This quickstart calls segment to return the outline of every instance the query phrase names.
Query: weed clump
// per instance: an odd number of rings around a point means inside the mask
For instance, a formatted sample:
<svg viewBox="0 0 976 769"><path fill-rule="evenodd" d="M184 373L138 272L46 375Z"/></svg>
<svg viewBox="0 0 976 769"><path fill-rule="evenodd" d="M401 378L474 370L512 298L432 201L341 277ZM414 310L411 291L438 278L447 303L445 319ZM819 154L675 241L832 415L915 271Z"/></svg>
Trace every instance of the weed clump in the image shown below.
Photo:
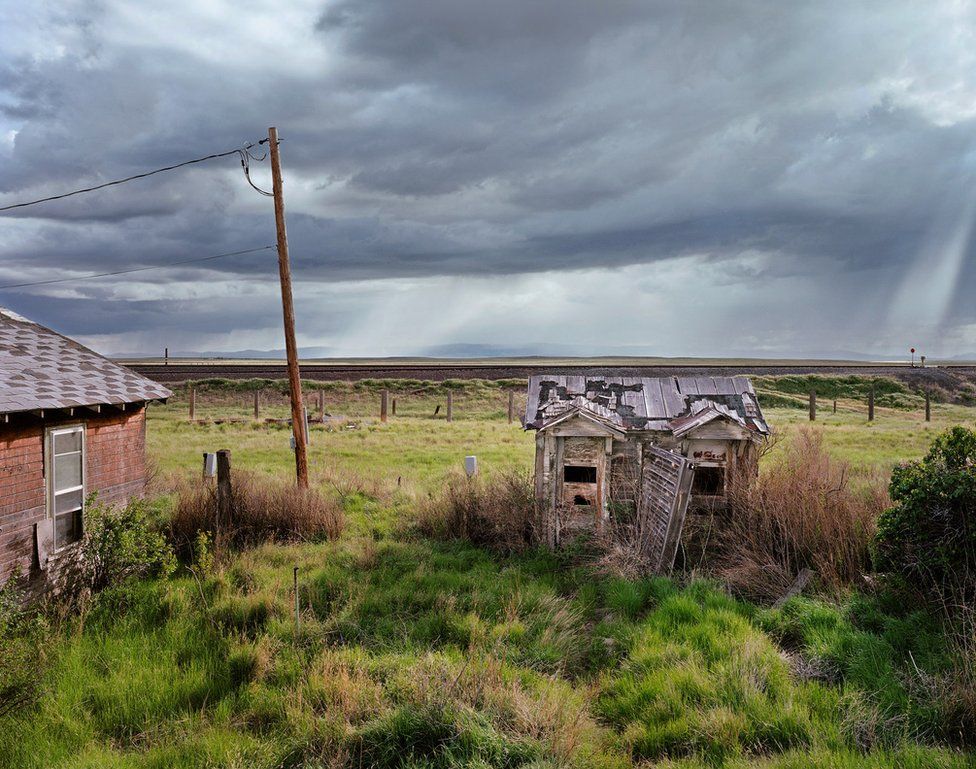
<svg viewBox="0 0 976 769"><path fill-rule="evenodd" d="M477 476L470 478L459 474L450 476L440 494L429 498L421 505L417 520L421 533L434 539L448 539L461 538L500 553L512 553L523 552L535 542L537 531L536 505L531 481L525 472L515 467L502 473L484 478Z"/></svg>
<svg viewBox="0 0 976 769"><path fill-rule="evenodd" d="M798 430L779 461L773 461L757 480L736 477L730 485L728 510L712 513L707 520L689 526L689 551L697 551L702 562L739 594L758 600L772 600L784 593L802 569L813 569L822 587L839 590L870 570L870 546L878 517L888 502L882 485L869 481L865 488L855 489L848 482L848 466L831 458L823 444L823 431L807 428Z"/></svg>
<svg viewBox="0 0 976 769"><path fill-rule="evenodd" d="M246 474L239 474L235 479L227 520L218 520L217 490L211 485L185 486L180 490L171 523L171 536L183 555L187 556L200 531L211 533L217 550L225 548L240 549L271 541L317 540L338 538L344 524L343 511L339 503L312 489L301 489L290 483L274 480L261 480Z"/></svg>
<svg viewBox="0 0 976 769"><path fill-rule="evenodd" d="M630 653L619 674L608 680L597 705L598 714L620 728L623 742L637 761L656 761L696 756L713 765L721 765L727 760L749 754L779 753L808 747L814 741L816 709L793 684L787 664L773 644L750 624L744 606L700 583L693 583L685 592L672 591L649 613L636 635Z"/></svg>

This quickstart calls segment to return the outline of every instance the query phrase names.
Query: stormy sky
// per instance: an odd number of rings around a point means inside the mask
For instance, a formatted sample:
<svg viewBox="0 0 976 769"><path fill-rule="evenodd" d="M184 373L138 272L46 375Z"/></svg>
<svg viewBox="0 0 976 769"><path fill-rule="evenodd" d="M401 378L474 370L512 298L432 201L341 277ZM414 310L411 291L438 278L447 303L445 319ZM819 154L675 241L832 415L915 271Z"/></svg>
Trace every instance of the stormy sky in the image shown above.
<svg viewBox="0 0 976 769"><path fill-rule="evenodd" d="M556 352L761 356L927 353L948 356L976 353L976 6L969 2L594 2L590 0L321 0L16 2L4 0L0 39L0 206L75 189L258 140L271 124L279 127L300 342L346 356L412 354L461 343ZM234 156L95 193L0 214L0 286L166 263L275 243L272 203L249 187ZM109 278L0 290L0 304L87 342L103 352L270 349L283 346L275 253L266 252ZM253 182L270 188L268 162L252 162Z"/></svg>

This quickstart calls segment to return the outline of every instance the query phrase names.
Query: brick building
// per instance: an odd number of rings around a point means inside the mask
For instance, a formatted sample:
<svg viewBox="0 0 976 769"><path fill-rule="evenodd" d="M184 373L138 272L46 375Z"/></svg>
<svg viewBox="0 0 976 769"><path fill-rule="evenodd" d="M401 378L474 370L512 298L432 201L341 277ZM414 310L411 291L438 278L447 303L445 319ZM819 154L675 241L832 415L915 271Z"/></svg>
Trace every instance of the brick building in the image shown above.
<svg viewBox="0 0 976 769"><path fill-rule="evenodd" d="M146 477L145 452L146 405L149 401L167 399L169 390L109 360L74 341L0 307L0 584L16 572L35 578L54 575L70 559L84 528L84 502L95 491L100 502L121 503L142 493Z"/></svg>

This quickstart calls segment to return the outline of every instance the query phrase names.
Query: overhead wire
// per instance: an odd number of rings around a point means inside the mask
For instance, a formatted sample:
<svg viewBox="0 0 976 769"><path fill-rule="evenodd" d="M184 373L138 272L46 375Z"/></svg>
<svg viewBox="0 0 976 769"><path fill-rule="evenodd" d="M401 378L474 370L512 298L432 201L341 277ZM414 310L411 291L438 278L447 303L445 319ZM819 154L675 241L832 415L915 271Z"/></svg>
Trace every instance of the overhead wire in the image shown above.
<svg viewBox="0 0 976 769"><path fill-rule="evenodd" d="M261 247L175 261L170 263L140 267L100 273L95 273L72 277L19 283L14 284L0 285L0 290L19 288L70 282L132 273L157 269L163 269L193 263L197 263L215 260L228 257L242 255L276 249L274 244Z"/></svg>
<svg viewBox="0 0 976 769"><path fill-rule="evenodd" d="M265 196L274 197L274 193L263 190L254 184L250 177L249 170L249 160L254 160L261 162L267 158L267 151L259 157L255 157L250 151L250 145L242 148L239 152L241 163L245 178L249 185L256 191Z"/></svg>
<svg viewBox="0 0 976 769"><path fill-rule="evenodd" d="M255 143L247 143L240 148L212 154L111 181L89 187L25 202L0 206L0 212L8 211L62 199L126 183L183 167L237 154L240 158L246 179L251 186L260 193L267 196L274 195L259 188L251 181L249 174L249 159L260 161L266 157L267 153L259 158L251 154L249 150L255 146L266 143L268 139L263 139Z"/></svg>

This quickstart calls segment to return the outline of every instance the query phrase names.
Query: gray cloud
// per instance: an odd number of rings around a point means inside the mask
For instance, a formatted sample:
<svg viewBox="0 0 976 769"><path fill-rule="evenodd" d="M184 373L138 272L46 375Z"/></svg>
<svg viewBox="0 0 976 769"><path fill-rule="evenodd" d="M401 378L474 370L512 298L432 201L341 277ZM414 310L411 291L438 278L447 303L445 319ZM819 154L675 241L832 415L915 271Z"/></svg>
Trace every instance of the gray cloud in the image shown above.
<svg viewBox="0 0 976 769"><path fill-rule="evenodd" d="M653 278L641 281L645 306L694 301L727 318L755 317L739 331L760 345L768 323L783 329L770 344L813 349L825 334L848 333L868 351L893 343L871 330L886 322L891 340L917 333L928 344L976 345L976 312L963 298L976 287L976 246L962 233L976 176L976 77L972 59L973 4L816 2L771 8L768 3L522 2L473 3L438 0L299 2L283 16L259 4L245 11L215 0L141 14L120 3L41 5L13 21L16 34L0 44L0 204L40 196L239 145L277 122L283 134L290 239L301 302L312 320L309 339L355 337L356 315L376 315L384 299L368 286L401 277L414 287L414 299L400 297L405 315L428 305L439 280L470 279L488 293L524 275L557 328L584 335L583 323L543 289L565 271L603 271L609 283L619 269L668 276L676 259L700 289L655 296ZM157 263L272 243L270 204L247 188L232 158L108 191L8 214L0 241L0 283ZM145 274L153 277L0 292L0 302L112 347L127 348L155 330L189 340L200 323L216 336L249 330L272 338L278 322L270 260L249 257ZM944 265L924 295L944 297L946 310L923 329L890 306L911 303L911 280L926 281L925 258ZM507 333L492 323L442 319L461 341L494 341ZM689 353L710 354L723 345L676 326L666 341ZM341 312L320 310L312 298L341 281L354 282ZM793 293L774 300L756 317L756 297L773 290ZM789 309L808 301L824 310L799 319ZM643 328L625 343L656 345ZM267 168L257 165L254 179L267 187ZM244 311L233 291L251 291ZM613 308L612 295L593 302Z"/></svg>

